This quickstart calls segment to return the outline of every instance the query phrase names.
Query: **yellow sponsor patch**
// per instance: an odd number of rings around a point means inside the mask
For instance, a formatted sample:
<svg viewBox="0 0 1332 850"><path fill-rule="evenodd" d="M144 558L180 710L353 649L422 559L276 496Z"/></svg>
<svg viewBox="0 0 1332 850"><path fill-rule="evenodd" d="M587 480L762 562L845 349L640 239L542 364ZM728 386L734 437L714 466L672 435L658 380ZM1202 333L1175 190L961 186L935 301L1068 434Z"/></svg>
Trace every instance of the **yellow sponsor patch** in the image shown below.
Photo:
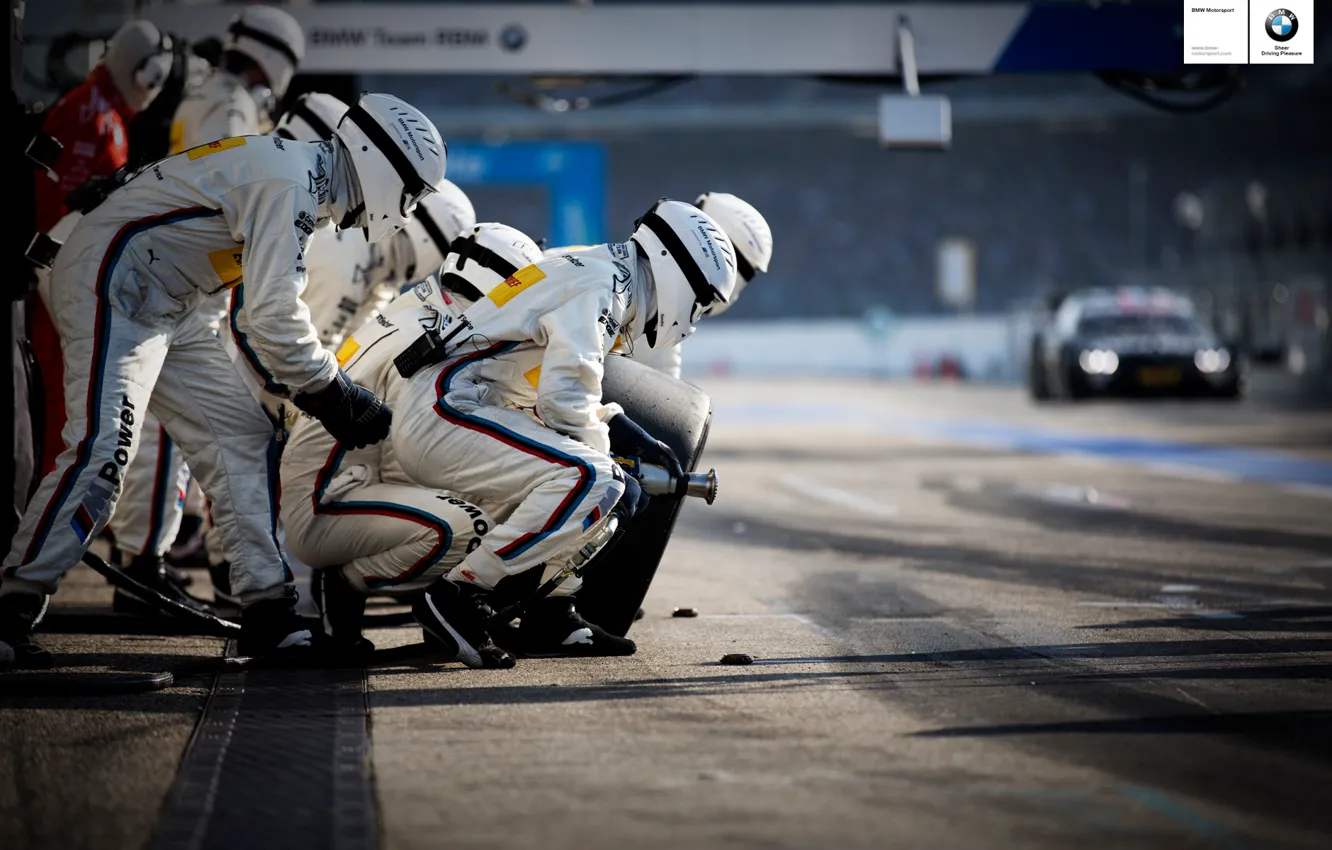
<svg viewBox="0 0 1332 850"><path fill-rule="evenodd" d="M184 146L185 122L182 120L175 120L171 125L169 133L169 153L174 155L183 152Z"/></svg>
<svg viewBox="0 0 1332 850"><path fill-rule="evenodd" d="M211 154L245 145L247 140L243 137L232 137L212 142L192 148L185 152L189 160L196 160Z"/></svg>
<svg viewBox="0 0 1332 850"><path fill-rule="evenodd" d="M347 363L355 354L359 350L360 346L354 338L348 338L339 348L336 354L336 359L340 367L344 367Z"/></svg>
<svg viewBox="0 0 1332 850"><path fill-rule="evenodd" d="M224 288L230 288L242 283L242 270L243 248L242 244L233 247L210 252L208 257L213 269L222 283Z"/></svg>
<svg viewBox="0 0 1332 850"><path fill-rule="evenodd" d="M531 385L532 387L537 388L539 383L542 368L540 365L524 373L524 376Z"/></svg>
<svg viewBox="0 0 1332 850"><path fill-rule="evenodd" d="M503 306L526 289L545 278L545 274L533 264L519 270L489 292L487 296L498 308Z"/></svg>

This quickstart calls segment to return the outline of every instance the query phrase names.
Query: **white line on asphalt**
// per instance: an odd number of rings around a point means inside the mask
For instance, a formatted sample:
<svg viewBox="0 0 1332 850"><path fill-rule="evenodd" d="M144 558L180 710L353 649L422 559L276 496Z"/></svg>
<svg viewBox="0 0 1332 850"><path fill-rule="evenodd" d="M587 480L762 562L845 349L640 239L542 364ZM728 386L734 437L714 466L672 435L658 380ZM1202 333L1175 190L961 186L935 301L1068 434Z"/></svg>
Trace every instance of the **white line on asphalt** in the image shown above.
<svg viewBox="0 0 1332 850"><path fill-rule="evenodd" d="M1200 590L1199 586L1190 584L1167 584L1161 586L1161 592L1166 593L1188 593Z"/></svg>
<svg viewBox="0 0 1332 850"><path fill-rule="evenodd" d="M1285 484L1282 489L1294 494L1326 499L1332 499L1332 487L1310 484Z"/></svg>
<svg viewBox="0 0 1332 850"><path fill-rule="evenodd" d="M779 478L784 485L801 494L811 496L820 500L882 518L896 517L898 512L896 505L876 502L847 491L822 485L800 476L784 475Z"/></svg>
<svg viewBox="0 0 1332 850"><path fill-rule="evenodd" d="M1077 452L1060 452L1053 456L1062 461L1087 465L1104 466L1113 463L1109 459L1085 453Z"/></svg>
<svg viewBox="0 0 1332 850"><path fill-rule="evenodd" d="M1144 467L1153 472L1170 476L1212 482L1235 482L1240 480L1239 476L1223 471L1181 464L1161 462L1147 463Z"/></svg>
<svg viewBox="0 0 1332 850"><path fill-rule="evenodd" d="M1172 608L1179 606L1164 602L1119 602L1089 601L1076 603L1076 607L1109 608Z"/></svg>

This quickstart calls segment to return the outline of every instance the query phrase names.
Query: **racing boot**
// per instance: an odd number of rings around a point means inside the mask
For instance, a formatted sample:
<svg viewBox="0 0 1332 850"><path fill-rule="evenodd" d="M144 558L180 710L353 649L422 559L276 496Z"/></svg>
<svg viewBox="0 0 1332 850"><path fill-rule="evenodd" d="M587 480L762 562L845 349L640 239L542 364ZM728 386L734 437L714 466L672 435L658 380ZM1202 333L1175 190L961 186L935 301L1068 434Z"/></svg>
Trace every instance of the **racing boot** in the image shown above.
<svg viewBox="0 0 1332 850"><path fill-rule="evenodd" d="M194 577L186 570L172 564L168 558L164 556L166 574L168 581L183 589L190 587L194 582ZM109 562L117 564L123 564L125 560L125 554L113 544L111 544Z"/></svg>
<svg viewBox="0 0 1332 850"><path fill-rule="evenodd" d="M629 639L612 635L600 627L585 620L577 610L573 596L545 597L533 603L523 614L518 629L509 629L504 638L495 635L507 649L526 657L593 657L626 656L636 653L636 643Z"/></svg>
<svg viewBox="0 0 1332 850"><path fill-rule="evenodd" d="M213 606L219 617L234 618L241 615L241 604L239 598L231 592L230 573L231 566L229 562L224 561L219 563L208 563L208 569L214 597Z"/></svg>
<svg viewBox="0 0 1332 850"><path fill-rule="evenodd" d="M154 554L143 554L129 558L127 563L122 552L121 565L123 574L174 602L204 613L213 614L213 608L205 602L195 598L186 592L182 586L172 580L166 569L166 565L162 556ZM113 609L116 613L146 617L158 617L170 614L158 606L151 597L143 597L130 590L116 586L113 599Z"/></svg>
<svg viewBox="0 0 1332 850"><path fill-rule="evenodd" d="M488 630L488 622L495 613L485 599L486 590L474 584L454 581L441 577L431 584L414 602L412 608L414 617L426 633L428 640L432 638L455 659L472 668L512 668L515 663L513 656L495 644Z"/></svg>
<svg viewBox="0 0 1332 850"><path fill-rule="evenodd" d="M241 631L238 643L239 655L245 657L265 657L296 661L323 661L329 656L329 641L317 624L296 614L297 593L289 586L283 596L254 602L244 607L241 616Z"/></svg>
<svg viewBox="0 0 1332 850"><path fill-rule="evenodd" d="M55 665L52 654L32 639L32 632L44 613L50 597L43 594L13 593L0 597L0 671L12 669L50 669Z"/></svg>
<svg viewBox="0 0 1332 850"><path fill-rule="evenodd" d="M340 655L355 657L362 657L374 652L374 644L363 636L363 628L367 599L346 577L341 568L332 567L313 570L311 577L311 588L315 604L322 619L325 633L330 639L332 650Z"/></svg>

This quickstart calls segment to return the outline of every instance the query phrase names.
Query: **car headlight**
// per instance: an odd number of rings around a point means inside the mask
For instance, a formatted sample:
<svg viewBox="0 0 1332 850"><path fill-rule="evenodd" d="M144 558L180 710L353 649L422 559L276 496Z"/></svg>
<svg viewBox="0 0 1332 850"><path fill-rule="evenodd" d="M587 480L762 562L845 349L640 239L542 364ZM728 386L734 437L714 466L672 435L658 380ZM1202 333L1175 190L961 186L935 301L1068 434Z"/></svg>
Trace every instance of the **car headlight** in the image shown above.
<svg viewBox="0 0 1332 850"><path fill-rule="evenodd" d="M1085 350L1080 353L1078 361L1081 368L1089 374L1102 375L1113 375L1119 366L1119 359L1116 353L1111 350L1094 349L1096 350Z"/></svg>
<svg viewBox="0 0 1332 850"><path fill-rule="evenodd" d="M1209 374L1219 373L1227 370L1231 362L1231 357L1227 349L1221 348L1216 349L1203 349L1195 352L1194 363L1200 372Z"/></svg>

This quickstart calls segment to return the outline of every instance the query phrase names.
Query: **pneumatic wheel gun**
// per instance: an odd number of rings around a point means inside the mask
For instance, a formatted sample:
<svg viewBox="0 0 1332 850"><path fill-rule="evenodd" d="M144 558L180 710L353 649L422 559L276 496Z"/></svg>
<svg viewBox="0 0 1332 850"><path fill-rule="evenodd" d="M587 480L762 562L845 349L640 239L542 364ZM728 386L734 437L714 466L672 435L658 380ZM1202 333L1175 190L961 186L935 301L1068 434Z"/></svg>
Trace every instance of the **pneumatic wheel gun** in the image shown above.
<svg viewBox="0 0 1332 850"><path fill-rule="evenodd" d="M624 469L625 473L636 479L644 492L651 496L668 496L678 498L691 497L702 498L710 505L715 501L718 488L717 470L712 469L705 473L699 472L691 472L678 479L671 475L669 471L663 467L652 464L644 463L637 457L617 457L613 459Z"/></svg>

